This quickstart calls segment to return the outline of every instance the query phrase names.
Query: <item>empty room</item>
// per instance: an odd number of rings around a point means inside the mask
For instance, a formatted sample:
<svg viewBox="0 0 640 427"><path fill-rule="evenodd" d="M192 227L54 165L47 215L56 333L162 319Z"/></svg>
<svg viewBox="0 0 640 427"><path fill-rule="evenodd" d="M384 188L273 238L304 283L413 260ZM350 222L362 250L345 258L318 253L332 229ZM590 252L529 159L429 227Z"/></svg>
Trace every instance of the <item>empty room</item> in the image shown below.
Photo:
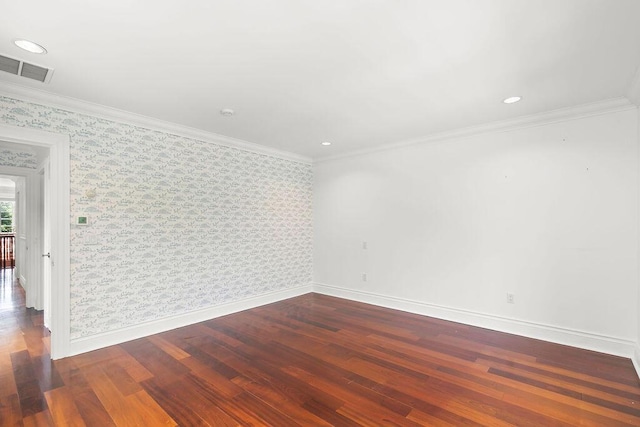
<svg viewBox="0 0 640 427"><path fill-rule="evenodd" d="M0 426L640 426L640 0L359 0L121 1L99 2L23 0L0 5Z"/></svg>

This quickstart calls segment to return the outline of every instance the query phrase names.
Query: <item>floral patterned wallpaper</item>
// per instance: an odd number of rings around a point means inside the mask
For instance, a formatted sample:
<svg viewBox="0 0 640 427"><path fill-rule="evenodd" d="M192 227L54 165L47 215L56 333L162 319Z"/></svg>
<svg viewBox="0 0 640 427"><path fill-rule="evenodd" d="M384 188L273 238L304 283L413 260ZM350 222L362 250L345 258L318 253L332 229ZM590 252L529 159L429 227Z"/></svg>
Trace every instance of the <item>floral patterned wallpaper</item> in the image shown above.
<svg viewBox="0 0 640 427"><path fill-rule="evenodd" d="M38 166L37 156L33 153L0 147L0 166L18 167L34 169Z"/></svg>
<svg viewBox="0 0 640 427"><path fill-rule="evenodd" d="M71 135L71 338L76 339L267 293L309 284L312 278L312 165L254 153L0 96L0 122ZM73 217L88 215L89 226L73 226Z"/></svg>

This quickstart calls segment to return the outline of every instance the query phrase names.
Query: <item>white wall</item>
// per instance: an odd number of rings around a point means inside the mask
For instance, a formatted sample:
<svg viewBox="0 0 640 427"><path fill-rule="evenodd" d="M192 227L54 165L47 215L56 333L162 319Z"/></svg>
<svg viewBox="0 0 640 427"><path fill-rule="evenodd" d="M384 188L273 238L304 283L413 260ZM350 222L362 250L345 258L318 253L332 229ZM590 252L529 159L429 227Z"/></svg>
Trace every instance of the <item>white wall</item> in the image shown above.
<svg viewBox="0 0 640 427"><path fill-rule="evenodd" d="M637 111L629 110L529 128L410 146L316 163L314 170L314 281L320 291L449 318L616 353L627 353L638 338L638 170ZM515 304L507 304L506 293L515 293ZM584 343L566 337L587 337ZM362 250L362 241L367 241L368 249Z"/></svg>
<svg viewBox="0 0 640 427"><path fill-rule="evenodd" d="M633 357L632 361L633 360L636 371L640 377L640 280L638 284L637 317L637 339ZM640 152L640 99L635 99L636 103L639 107L637 109L638 118L637 123L638 124L637 131L637 142ZM640 170L638 176L639 184L640 182ZM640 207L640 193L638 196L639 204ZM640 156L638 159L638 163L640 166ZM640 258L639 259L639 269L640 267ZM638 253L640 257L640 248ZM638 220L640 223L640 215ZM639 249L640 247L640 239L639 241ZM640 93L640 90L636 91Z"/></svg>

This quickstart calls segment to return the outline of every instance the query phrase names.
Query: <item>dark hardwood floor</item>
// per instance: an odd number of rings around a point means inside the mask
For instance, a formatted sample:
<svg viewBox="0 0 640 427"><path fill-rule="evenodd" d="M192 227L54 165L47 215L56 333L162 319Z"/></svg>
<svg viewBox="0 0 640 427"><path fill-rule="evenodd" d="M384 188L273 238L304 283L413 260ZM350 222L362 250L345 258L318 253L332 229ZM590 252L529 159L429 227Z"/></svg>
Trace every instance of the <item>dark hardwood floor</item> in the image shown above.
<svg viewBox="0 0 640 427"><path fill-rule="evenodd" d="M117 426L193 425L204 426L268 425L273 426L422 426L426 425L555 426L640 426L640 385L630 360L315 294L311 294L51 363L49 359L49 341L40 312L24 308L24 293L7 269L0 276L0 425Z"/></svg>

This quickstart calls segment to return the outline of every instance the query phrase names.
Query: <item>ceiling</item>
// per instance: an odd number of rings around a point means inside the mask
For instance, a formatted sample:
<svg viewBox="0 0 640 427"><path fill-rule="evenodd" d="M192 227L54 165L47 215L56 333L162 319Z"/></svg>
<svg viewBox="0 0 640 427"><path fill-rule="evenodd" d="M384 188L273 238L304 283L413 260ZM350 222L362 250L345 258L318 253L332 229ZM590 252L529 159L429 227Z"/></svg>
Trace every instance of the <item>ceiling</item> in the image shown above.
<svg viewBox="0 0 640 427"><path fill-rule="evenodd" d="M234 0L146 1L116 0L93 2L82 0L35 1L4 1L0 18L0 53L56 70L48 85L0 72L0 81L27 86L315 158L424 137L441 132L627 95L640 64L640 0ZM26 38L47 47L48 54L37 55L20 50L11 41L16 38ZM501 100L515 94L523 97L521 103L506 105ZM222 108L234 108L236 115L225 118L218 113ZM320 146L321 141L332 141L331 147Z"/></svg>

